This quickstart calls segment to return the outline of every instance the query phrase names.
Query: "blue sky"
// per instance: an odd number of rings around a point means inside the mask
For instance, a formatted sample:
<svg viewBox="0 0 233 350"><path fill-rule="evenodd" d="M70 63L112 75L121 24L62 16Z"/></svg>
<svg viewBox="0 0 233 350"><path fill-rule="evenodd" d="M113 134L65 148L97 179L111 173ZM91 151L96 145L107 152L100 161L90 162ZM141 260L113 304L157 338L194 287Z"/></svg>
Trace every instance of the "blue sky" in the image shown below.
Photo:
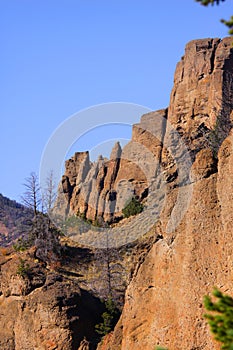
<svg viewBox="0 0 233 350"><path fill-rule="evenodd" d="M208 37L227 37L227 29L219 22L219 18L228 18L232 14L233 2L229 0L219 6L204 8L193 0L169 0L165 1L145 0L81 0L0 0L0 42L1 46L0 85L1 105L0 109L1 121L1 156L0 193L18 201L24 189L22 184L31 171L38 171L43 150L52 133L67 118L80 110L97 104L120 101L134 103L149 107L154 110L167 107L173 82L173 77L176 64L184 52L185 43L193 39ZM87 150L90 146L86 138L85 144ZM126 138L124 129L123 137L119 130L119 137Z"/></svg>

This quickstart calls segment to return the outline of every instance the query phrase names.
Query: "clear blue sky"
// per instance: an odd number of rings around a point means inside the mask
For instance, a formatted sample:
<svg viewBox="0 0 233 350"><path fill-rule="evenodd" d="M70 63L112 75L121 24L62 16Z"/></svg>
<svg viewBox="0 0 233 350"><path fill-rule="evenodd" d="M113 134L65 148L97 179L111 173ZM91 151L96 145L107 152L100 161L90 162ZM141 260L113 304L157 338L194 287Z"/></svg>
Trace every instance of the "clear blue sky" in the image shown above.
<svg viewBox="0 0 233 350"><path fill-rule="evenodd" d="M100 103L116 101L130 102L146 106L154 110L167 107L176 64L184 52L185 43L193 39L208 37L227 37L227 29L219 22L219 18L228 18L233 12L233 1L229 0L217 7L204 8L193 0L139 0L0 0L0 32L1 54L0 74L1 78L0 90L1 100L1 156L0 193L18 201L24 189L22 184L31 171L38 172L43 149L50 136L60 123L73 114L82 109Z"/></svg>

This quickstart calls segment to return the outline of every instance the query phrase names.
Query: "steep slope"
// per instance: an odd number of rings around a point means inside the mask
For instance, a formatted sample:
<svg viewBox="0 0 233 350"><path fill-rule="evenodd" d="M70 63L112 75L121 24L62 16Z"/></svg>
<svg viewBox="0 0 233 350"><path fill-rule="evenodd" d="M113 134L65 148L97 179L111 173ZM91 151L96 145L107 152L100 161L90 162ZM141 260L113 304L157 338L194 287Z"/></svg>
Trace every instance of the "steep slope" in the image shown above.
<svg viewBox="0 0 233 350"><path fill-rule="evenodd" d="M112 335L105 339L105 344L97 349L126 350L153 349L157 345L165 346L172 350L180 349L193 350L207 350L220 349L220 345L213 341L204 317L203 295L212 291L213 286L219 287L222 291L233 295L232 276L233 249L232 242L233 238L232 219L233 191L232 167L233 155L233 135L231 131L233 100L233 59L232 38L227 38L221 41L217 39L210 39L193 41L187 45L185 55L177 66L168 114L168 120L183 136L192 151L194 161L191 171L191 182L182 187L170 186L166 195L166 201L157 224L157 230L162 233L163 238L154 244L127 289L122 316ZM179 215L179 211L176 207L178 192L182 191L184 197L189 190L191 194L188 208L183 218L172 230L168 230L168 223L171 217ZM215 128L218 117L225 128L219 128L220 137L217 141L218 158L213 157L213 145L207 142L203 130L207 131ZM175 161L169 163L168 150L163 149L163 165L170 173L175 166ZM167 132L165 138L171 136Z"/></svg>
<svg viewBox="0 0 233 350"><path fill-rule="evenodd" d="M5 246L11 244L13 241L27 233L30 228L30 221L33 217L33 213L31 210L20 204L7 198L0 194L0 246Z"/></svg>

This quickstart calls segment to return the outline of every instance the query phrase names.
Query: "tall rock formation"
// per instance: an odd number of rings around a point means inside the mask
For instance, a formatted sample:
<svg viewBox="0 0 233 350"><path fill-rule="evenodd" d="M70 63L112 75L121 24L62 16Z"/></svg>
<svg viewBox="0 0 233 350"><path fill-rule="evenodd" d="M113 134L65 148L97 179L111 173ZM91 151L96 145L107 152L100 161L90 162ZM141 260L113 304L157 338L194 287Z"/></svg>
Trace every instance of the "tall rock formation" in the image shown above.
<svg viewBox="0 0 233 350"><path fill-rule="evenodd" d="M122 218L122 210L131 197L135 197L141 200L146 197L152 180L157 175L159 168L163 170L166 181L170 182L178 176L175 158L180 157L179 151L180 145L176 139L181 136L185 145L190 151L190 156L193 161L197 152L206 147L211 147L216 154L219 145L228 134L232 126L232 109L233 93L232 38L222 39L205 39L192 41L187 44L184 56L177 65L174 80L174 86L171 93L169 109L150 113L141 117L140 123L133 126L132 140L122 150L118 142L114 147L109 160L101 158L95 163L90 162L88 152L76 153L70 160L66 161L66 170L62 180L59 193L56 212L60 212L63 216L77 214L93 221L106 222L110 223ZM174 139L174 130L178 132L178 136Z"/></svg>
<svg viewBox="0 0 233 350"><path fill-rule="evenodd" d="M190 177L190 182L181 187L177 186L175 177L168 184L165 203L154 230L163 237L155 243L135 274L126 292L124 309L121 317L114 331L98 349L113 350L152 350L157 345L164 346L171 350L183 349L190 350L220 350L220 345L214 341L204 318L203 295L211 293L214 285L224 292L233 295L232 275L233 245L232 213L233 195L232 163L233 159L233 134L231 130L233 113L233 54L232 37L224 39L207 39L191 41L186 47L185 55L178 64L168 112L168 120L164 140L169 139L172 146L171 135L168 125L172 125L182 137L191 151L193 162ZM170 232L167 228L169 220L174 213L177 202L178 192L187 193L190 188L191 195L189 205L181 221ZM165 173L174 173L176 165L174 158L170 157L170 149L163 146L161 158ZM218 133L214 134L217 146L213 145L206 136L217 129Z"/></svg>
<svg viewBox="0 0 233 350"><path fill-rule="evenodd" d="M233 178L233 134L232 130L233 106L233 38L194 40L187 45L185 55L177 65L169 108L142 116L140 123L133 126L133 138L122 150L118 142L114 147L109 160L100 156L97 162L91 163L88 152L77 152L66 164L66 169L60 185L55 211L62 218L75 214L94 220L113 222L121 217L121 212L127 200L133 196L145 201L145 210L137 216L138 222L131 218L116 225L118 236L127 237L128 231L133 228L133 238L142 231L147 234L139 240L140 250L132 241L119 250L119 261L110 261L107 256L107 271L123 261L126 267L126 277L118 273L118 265L114 271L122 285L128 283L122 315L114 330L98 345L98 350L153 350L157 344L173 350L219 350L220 346L213 340L204 317L203 296L210 293L214 285L224 292L233 295L233 244ZM95 289L101 290L102 286L92 287L95 281L102 283L104 269L100 267L102 272L96 271L87 247L69 249L63 266L47 266L36 260L33 253L8 254L3 249L1 257L0 319L2 326L0 332L0 347L4 350L60 349L73 350L89 346L89 340L95 337L94 328L103 310L99 301L90 294ZM99 240L100 232L87 229L84 234L75 236L80 239L87 234L91 242L96 236ZM22 259L29 262L26 275L22 273ZM114 238L107 234L108 246L102 251L109 253L109 244ZM145 215L149 204L154 204L149 216ZM149 222L151 226L150 232L145 232L145 225ZM65 242L64 249L68 248Z"/></svg>
<svg viewBox="0 0 233 350"><path fill-rule="evenodd" d="M129 201L133 197L140 201L147 197L151 183L156 176L161 166L161 159L163 147L163 140L166 128L167 109L154 112L152 112L142 116L140 123L133 125L132 135L132 139L122 150L118 141L113 148L109 159L100 156L96 162L90 162L88 152L76 152L74 156L65 163L65 173L59 186L58 197L54 209L54 215L63 218L74 215L102 224L105 222L111 223L123 218L122 210Z"/></svg>
<svg viewBox="0 0 233 350"><path fill-rule="evenodd" d="M218 39L205 39L192 41L186 45L185 54L177 65L174 78L174 85L171 94L168 116L169 122L176 127L180 134L184 136L191 148L197 151L204 142L203 137L207 130L215 128L217 121L224 128L222 137L226 136L232 125L232 116L230 116L232 110L233 92L233 67L232 62L233 58L232 45L232 38L229 37L222 40Z"/></svg>
<svg viewBox="0 0 233 350"><path fill-rule="evenodd" d="M90 162L88 152L77 152L71 159L67 160L65 165L66 169L59 187L58 199L55 205L54 213L64 218L70 215L78 215L94 222L102 223L107 222L111 223L122 218L122 210L128 201L133 197L140 199L144 198L148 186L147 179L147 174L142 170L145 163L145 146L133 140L122 150L118 141L113 148L109 159L104 159L101 155L95 163ZM154 172L152 168L149 172ZM137 165L138 161L142 163Z"/></svg>

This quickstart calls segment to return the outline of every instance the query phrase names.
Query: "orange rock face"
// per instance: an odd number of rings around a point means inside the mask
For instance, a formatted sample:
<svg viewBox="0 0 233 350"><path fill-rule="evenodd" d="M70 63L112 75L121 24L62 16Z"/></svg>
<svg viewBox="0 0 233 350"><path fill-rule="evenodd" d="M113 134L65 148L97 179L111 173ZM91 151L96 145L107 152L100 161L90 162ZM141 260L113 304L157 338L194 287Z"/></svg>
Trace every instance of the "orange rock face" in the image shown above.
<svg viewBox="0 0 233 350"><path fill-rule="evenodd" d="M129 183L133 184L133 194L140 196L152 181L162 177L165 188L161 196L158 180L154 200L160 197L164 201L158 220L155 219L155 234L160 237L140 263L127 289L122 316L112 335L105 339L104 350L153 350L157 344L172 350L182 349L189 350L218 350L221 346L214 341L204 318L203 295L211 293L214 285L224 292L233 295L232 275L233 247L233 177L233 136L232 131L233 111L233 60L232 37L224 39L205 39L192 41L186 45L185 54L177 66L168 110L153 112L142 116L140 123L134 126L132 140L122 151L120 159L112 157L109 161L103 160L90 168L83 185L76 181L75 189L69 199L74 209L86 210L90 218L100 214L109 221L109 204L112 197L116 199L116 208L121 207L124 201L131 193ZM94 210L90 210L87 196L83 195L87 207L79 200L81 193L87 194L91 180L91 195L94 201ZM187 156L184 151L185 147L189 152L190 162L183 162ZM72 177L65 185L65 189L73 185L74 181ZM100 195L93 195L98 187ZM140 172L134 165L139 164ZM74 192L78 201L74 201ZM116 145L114 153L118 153ZM98 349L103 350L100 344Z"/></svg>
<svg viewBox="0 0 233 350"><path fill-rule="evenodd" d="M187 45L185 55L177 66L168 114L168 121L182 136L194 156L190 176L190 182L180 187L174 179L168 185L164 206L155 228L162 238L155 243L136 273L127 289L122 316L105 348L107 350L150 350L159 345L172 350L182 349L189 350L220 350L220 345L213 338L204 317L203 296L211 293L214 286L233 296L232 274L233 248L233 209L233 135L231 129L233 102L233 70L232 38L218 39L209 39L193 41ZM216 159L213 155L210 145L206 144L200 131L200 126L207 131L214 128L218 119L226 126L219 142L219 148ZM176 208L179 192L185 201L185 195L189 193L189 204L182 219L172 230L168 230L169 222L172 216L176 217L182 207ZM162 156L165 172L174 172L175 163L169 154L169 148L163 148ZM166 129L165 138L170 137ZM223 133L225 140L222 142ZM97 350L102 350L101 345Z"/></svg>
<svg viewBox="0 0 233 350"><path fill-rule="evenodd" d="M76 153L66 164L66 170L59 188L59 199L56 205L59 214L65 218L70 214L84 214L88 219L110 221L121 215L121 210L129 197L147 198L146 205L155 204L151 215L143 216L146 209L137 216L137 226L131 217L112 228L119 229L114 248L119 247L117 240L123 236L124 240L119 250L125 249L125 264L130 271L130 282L127 288L122 315L114 330L98 346L98 350L153 350L159 345L172 350L220 350L220 345L213 340L204 316L203 295L210 294L214 286L233 297L233 133L232 129L233 113L233 56L232 37L224 39L205 39L192 41L186 47L185 55L177 65L169 109L143 115L139 124L134 125L132 140L122 150L118 142L114 147L109 161L100 157L96 163L90 163L88 152ZM91 277L85 280L81 267L93 278L101 279L102 274L96 274L87 249L83 247L84 251L76 271L62 270L58 273L53 272L30 257L30 271L25 276L19 273L22 253L8 255L2 251L0 300L1 314L0 344L1 350L44 349L68 350L89 348L89 340L96 338L94 330L103 311L101 303L87 292L92 290ZM96 236L99 240L100 232L90 231L85 231L91 242ZM122 287L129 280L116 270ZM145 231L145 227L150 218L151 230ZM132 227L132 240L128 241L127 235ZM109 233L107 249L113 239ZM133 235L143 230L144 237ZM153 190L147 192L149 184L154 184ZM84 283L86 290L80 288L79 283ZM76 256L78 249L69 251ZM141 246L137 251L136 238ZM72 263L68 254L67 264Z"/></svg>
<svg viewBox="0 0 233 350"><path fill-rule="evenodd" d="M188 141L192 149L198 148L203 142L203 131L213 127L216 123L217 118L223 121L226 134L231 127L232 118L229 116L232 110L233 92L233 83L232 78L233 70L232 59L233 61L232 44L232 38L229 37L222 40L218 39L205 39L192 41L186 45L185 54L177 65L174 80L174 85L171 93L170 102L168 113L168 119L176 128Z"/></svg>
<svg viewBox="0 0 233 350"><path fill-rule="evenodd" d="M199 150L211 146L216 152L218 147L217 143L221 142L228 134L232 124L233 78L233 67L232 38L221 39L210 39L194 40L187 44L184 56L177 65L174 80L174 86L171 93L169 109L145 114L139 123L133 126L132 141L121 150L120 144L116 142L109 160L101 158L95 163L90 162L88 152L77 152L70 160L66 161L66 170L62 180L62 191L59 197L58 206L65 200L69 208L68 213L66 205L62 210L69 214L81 214L93 221L100 218L104 221L111 222L122 215L122 210L127 202L134 196L142 199L152 178L156 175L160 165L165 172L169 183L177 177L177 168L169 148L175 147L170 128L174 128L182 138L191 152L192 161Z"/></svg>

